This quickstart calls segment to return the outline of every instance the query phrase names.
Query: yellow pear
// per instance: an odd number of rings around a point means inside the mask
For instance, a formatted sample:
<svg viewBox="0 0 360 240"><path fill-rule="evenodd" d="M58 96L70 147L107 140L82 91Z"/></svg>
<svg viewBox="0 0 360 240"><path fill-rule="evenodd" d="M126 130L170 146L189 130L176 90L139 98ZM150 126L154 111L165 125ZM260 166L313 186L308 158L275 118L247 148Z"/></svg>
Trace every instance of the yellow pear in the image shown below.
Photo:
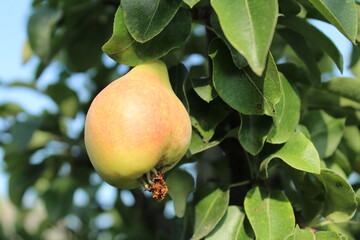
<svg viewBox="0 0 360 240"><path fill-rule="evenodd" d="M85 125L85 144L90 159L96 171L105 181L114 186L123 189L133 189L142 185L154 194L154 198L161 200L167 192L167 188L163 178L163 173L173 168L184 155L189 147L191 136L191 124L188 113L181 102L172 90L166 66L163 62L157 60L152 62L139 65L135 67L125 75L109 84L95 97L87 113Z"/></svg>

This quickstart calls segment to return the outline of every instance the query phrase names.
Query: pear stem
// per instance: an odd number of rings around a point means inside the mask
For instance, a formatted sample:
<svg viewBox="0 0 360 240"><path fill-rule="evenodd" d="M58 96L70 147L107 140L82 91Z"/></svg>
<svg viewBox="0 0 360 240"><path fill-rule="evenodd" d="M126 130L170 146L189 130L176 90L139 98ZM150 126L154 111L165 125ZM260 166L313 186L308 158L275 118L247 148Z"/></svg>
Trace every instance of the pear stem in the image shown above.
<svg viewBox="0 0 360 240"><path fill-rule="evenodd" d="M140 182L142 186L146 189L150 187L149 186L143 178L140 178Z"/></svg>
<svg viewBox="0 0 360 240"><path fill-rule="evenodd" d="M152 184L153 182L151 178L151 176L150 172L147 172L146 175L146 180L148 184Z"/></svg>
<svg viewBox="0 0 360 240"><path fill-rule="evenodd" d="M164 179L164 174L160 171L153 168L143 176L140 180L145 190L151 192L153 198L160 202L164 199L168 191L168 188Z"/></svg>

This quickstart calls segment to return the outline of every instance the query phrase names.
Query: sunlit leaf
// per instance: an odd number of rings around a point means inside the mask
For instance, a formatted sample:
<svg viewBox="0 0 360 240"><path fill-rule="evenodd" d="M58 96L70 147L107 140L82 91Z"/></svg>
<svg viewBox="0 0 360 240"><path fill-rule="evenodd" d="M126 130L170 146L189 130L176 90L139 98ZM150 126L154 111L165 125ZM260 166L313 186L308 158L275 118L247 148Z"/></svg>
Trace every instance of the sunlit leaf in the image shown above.
<svg viewBox="0 0 360 240"><path fill-rule="evenodd" d="M315 233L316 240L342 240L342 239L339 235L338 233L329 231L319 231Z"/></svg>
<svg viewBox="0 0 360 240"><path fill-rule="evenodd" d="M329 0L309 0L320 13L341 32L350 40L355 44L355 40L357 32L357 18L356 5L354 0L339 0L335 1Z"/></svg>
<svg viewBox="0 0 360 240"><path fill-rule="evenodd" d="M325 158L331 156L335 151L343 135L345 124L345 119L341 118L337 119L332 117L325 112L321 110L319 111L313 111L308 113L304 118L302 122L307 128L311 135L311 139L315 146L319 154L320 158Z"/></svg>
<svg viewBox="0 0 360 240"><path fill-rule="evenodd" d="M20 112L21 112L25 111L18 105L14 103L8 103L4 104L1 104L0 107L0 117L13 116Z"/></svg>
<svg viewBox="0 0 360 240"><path fill-rule="evenodd" d="M344 70L343 69L343 58L341 53L333 42L323 33L315 27L303 19L294 16L290 16L285 18L279 18L279 23L282 24L299 33L305 38L309 41L314 44L328 54L336 64L340 71Z"/></svg>
<svg viewBox="0 0 360 240"><path fill-rule="evenodd" d="M194 233L191 240L198 240L202 238L212 231L216 225L221 219L225 213L227 209L229 200L229 190L223 190L218 188L211 184L206 184L197 190L195 198L196 199L195 210L195 214Z"/></svg>
<svg viewBox="0 0 360 240"><path fill-rule="evenodd" d="M247 66L248 64L246 60L231 44L227 39L224 34L219 22L219 20L216 14L215 13L211 16L210 20L215 32L225 43L229 49L234 63L238 68L242 68Z"/></svg>
<svg viewBox="0 0 360 240"><path fill-rule="evenodd" d="M23 45L22 52L22 62L23 64L27 63L30 58L32 55L32 51L29 41L25 41Z"/></svg>
<svg viewBox="0 0 360 240"><path fill-rule="evenodd" d="M283 92L282 97L279 103L275 105L275 109L276 113L274 117L274 124L269 133L267 139L268 142L276 144L283 143L287 141L294 133L297 126L299 122L300 116L300 108L301 103L299 97L285 77L281 73L280 76Z"/></svg>
<svg viewBox="0 0 360 240"><path fill-rule="evenodd" d="M189 5L190 9L191 8L199 2L202 0L184 0L182 1Z"/></svg>
<svg viewBox="0 0 360 240"><path fill-rule="evenodd" d="M245 213L243 209L238 206L229 206L225 214L219 223L215 228L205 239L207 240L230 239L237 240L244 239L248 239L248 237L244 229L245 228L244 223L245 217Z"/></svg>
<svg viewBox="0 0 360 240"><path fill-rule="evenodd" d="M258 240L266 240L270 239L277 240L282 240L292 233L295 223L295 218L291 204L285 195L281 191L262 188L263 187L255 187L248 192L245 198L244 205L245 211L248 218Z"/></svg>
<svg viewBox="0 0 360 240"><path fill-rule="evenodd" d="M309 70L312 75L311 81L317 84L320 78L320 70L317 64L317 62L315 54L310 48L308 44L305 40L302 35L290 29L279 29L277 31L284 40L291 46L294 51L304 63ZM303 82L306 79L302 79Z"/></svg>
<svg viewBox="0 0 360 240"><path fill-rule="evenodd" d="M306 138L304 134L300 132L296 132L278 151L272 154L265 159L260 165L260 169L264 177L268 176L267 170L269 162L275 158L279 158L292 167L296 169L308 172L315 173L320 173L320 159L318 153L316 149L310 140Z"/></svg>
<svg viewBox="0 0 360 240"><path fill-rule="evenodd" d="M211 4L218 16L222 28L226 37L233 46L245 57L253 71L258 75L261 76L266 66L267 56L273 36L277 19L278 11L278 4L277 0L242 0L238 1L228 0L211 0Z"/></svg>
<svg viewBox="0 0 360 240"><path fill-rule="evenodd" d="M315 240L315 236L313 232L310 230L302 229L301 230L297 224L293 235L285 239L288 240Z"/></svg>
<svg viewBox="0 0 360 240"><path fill-rule="evenodd" d="M351 78L335 77L337 78L332 78L330 81L323 83L323 88L339 96L347 98L360 103L360 79Z"/></svg>
<svg viewBox="0 0 360 240"><path fill-rule="evenodd" d="M349 220L354 215L357 208L357 203L354 191L349 183L342 177L332 170L328 169L321 169L320 177L325 187L326 195L325 193L324 210L323 214L326 219L335 222L341 222Z"/></svg>

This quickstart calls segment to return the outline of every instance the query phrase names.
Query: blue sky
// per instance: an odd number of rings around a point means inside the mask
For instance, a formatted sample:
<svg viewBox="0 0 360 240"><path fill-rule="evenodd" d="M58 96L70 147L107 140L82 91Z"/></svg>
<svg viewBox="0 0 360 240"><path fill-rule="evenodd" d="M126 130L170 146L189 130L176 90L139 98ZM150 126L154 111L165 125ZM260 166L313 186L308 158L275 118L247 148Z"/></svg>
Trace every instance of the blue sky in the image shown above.
<svg viewBox="0 0 360 240"><path fill-rule="evenodd" d="M4 81L17 79L21 79L23 80L28 79L32 72L32 63L24 66L21 63L22 47L26 38L26 22L31 10L31 0L18 0L16 1L0 1L0 42L1 40L0 49L0 81Z"/></svg>
<svg viewBox="0 0 360 240"><path fill-rule="evenodd" d="M30 0L21 0L19 1L0 1L0 83L11 81L18 79L30 79L29 77L32 71L32 67L30 64L26 66L22 66L21 61L22 46L26 38L26 25L27 17L30 12ZM0 151L0 197L7 194L7 178L2 170L2 151ZM0 88L0 103L6 97L4 91Z"/></svg>
<svg viewBox="0 0 360 240"><path fill-rule="evenodd" d="M5 1L0 1L0 105L6 100L14 101L20 104L31 113L38 114L45 109L54 110L55 105L48 101L44 101L44 97L28 90L24 95L21 89L10 90L1 87L2 83L6 83L16 81L22 81L29 82L33 79L34 68L38 62L37 57L32 57L29 62L24 65L22 63L22 51L23 45L26 39L26 27L27 19L31 12L31 4L32 0L27 0ZM313 24L320 27L335 43L344 56L345 63L344 68L344 76L353 76L346 68L349 62L349 54L351 49L349 41L344 37L333 27L327 24L314 21ZM7 178L2 169L2 153L0 150L0 197L6 195L7 189L6 185ZM52 82L51 77L56 69L56 64L54 64L43 74L42 79L38 82ZM0 128L1 130L1 121Z"/></svg>

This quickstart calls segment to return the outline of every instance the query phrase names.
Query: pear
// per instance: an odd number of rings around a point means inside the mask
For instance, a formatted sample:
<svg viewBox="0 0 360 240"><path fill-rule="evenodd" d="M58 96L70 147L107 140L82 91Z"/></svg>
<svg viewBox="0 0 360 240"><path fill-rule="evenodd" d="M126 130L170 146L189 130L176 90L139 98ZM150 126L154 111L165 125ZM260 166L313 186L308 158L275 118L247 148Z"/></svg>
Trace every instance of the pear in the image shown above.
<svg viewBox="0 0 360 240"><path fill-rule="evenodd" d="M166 65L159 60L136 66L125 75L109 84L93 100L86 116L85 129L85 146L91 162L98 174L109 184L122 189L134 189L142 185L153 193L153 197L159 201L163 199L167 191L167 187L162 175L175 166L185 154L189 146L191 138L191 124L189 116L181 101L177 97L173 91L170 83Z"/></svg>

